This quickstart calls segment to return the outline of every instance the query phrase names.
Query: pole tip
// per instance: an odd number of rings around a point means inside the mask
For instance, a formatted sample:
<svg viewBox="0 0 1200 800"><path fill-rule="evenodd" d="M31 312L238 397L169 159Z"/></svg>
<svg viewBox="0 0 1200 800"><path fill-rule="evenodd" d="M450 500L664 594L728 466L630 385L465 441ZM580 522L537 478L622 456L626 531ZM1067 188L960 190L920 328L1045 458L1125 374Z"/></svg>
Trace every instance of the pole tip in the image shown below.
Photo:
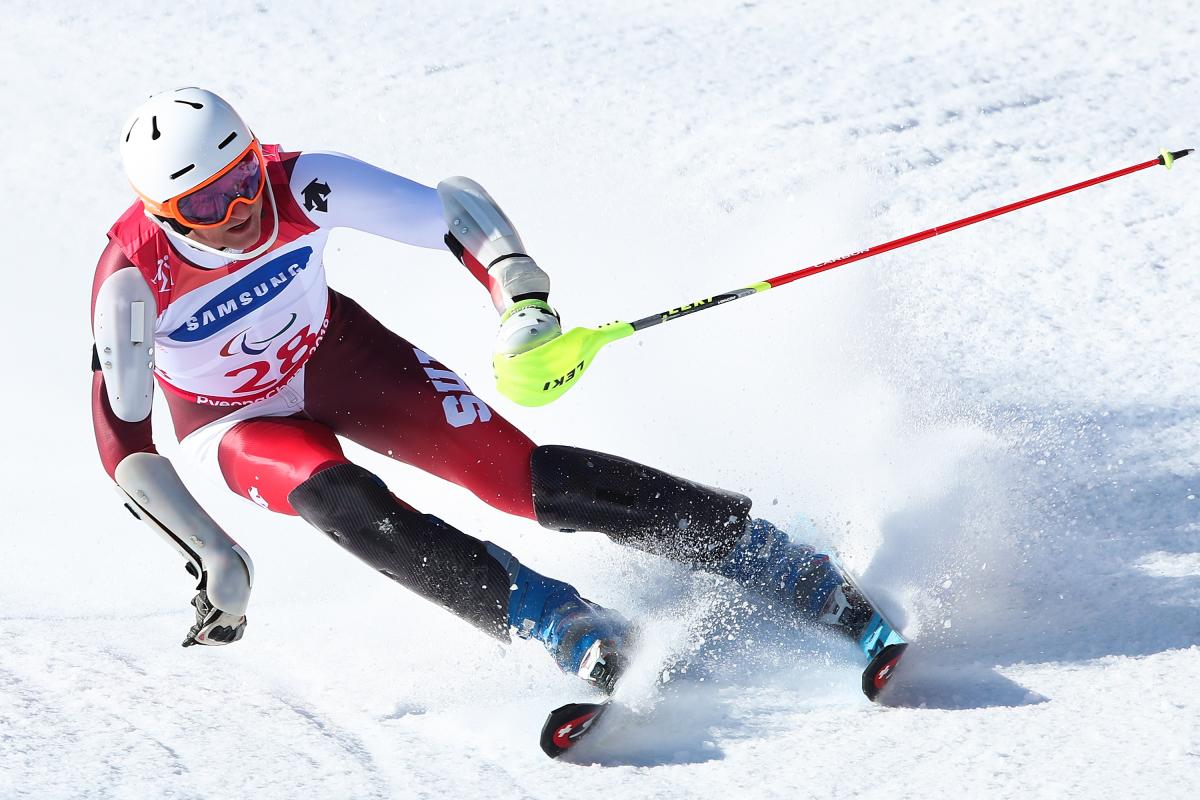
<svg viewBox="0 0 1200 800"><path fill-rule="evenodd" d="M1169 169L1171 168L1175 160L1182 158L1193 152L1193 148L1184 149L1177 151L1169 151L1164 148L1159 152L1161 153L1158 159L1159 163Z"/></svg>

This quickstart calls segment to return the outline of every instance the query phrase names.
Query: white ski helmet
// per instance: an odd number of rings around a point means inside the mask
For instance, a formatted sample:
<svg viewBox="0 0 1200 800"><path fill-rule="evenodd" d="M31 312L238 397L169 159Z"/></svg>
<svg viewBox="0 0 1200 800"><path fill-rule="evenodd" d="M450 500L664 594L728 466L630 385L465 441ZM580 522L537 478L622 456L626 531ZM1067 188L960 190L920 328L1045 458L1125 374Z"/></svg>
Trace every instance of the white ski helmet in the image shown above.
<svg viewBox="0 0 1200 800"><path fill-rule="evenodd" d="M232 106L213 92L193 86L156 93L135 110L122 129L119 146L126 176L143 201L148 218L169 234L173 231L163 222L162 217L171 218L175 235L186 231L187 221L176 220L167 207L168 202L199 186L235 162L255 140L253 133ZM269 239L253 251L239 253L211 248L198 242L188 242L192 247L238 260L253 258L270 248L278 234L278 214L269 180L265 188L274 220Z"/></svg>
<svg viewBox="0 0 1200 800"><path fill-rule="evenodd" d="M253 134L231 105L214 93L194 87L163 91L151 97L135 110L122 130L120 151L127 177L137 193L155 204L162 204L196 187L231 164L253 141Z"/></svg>

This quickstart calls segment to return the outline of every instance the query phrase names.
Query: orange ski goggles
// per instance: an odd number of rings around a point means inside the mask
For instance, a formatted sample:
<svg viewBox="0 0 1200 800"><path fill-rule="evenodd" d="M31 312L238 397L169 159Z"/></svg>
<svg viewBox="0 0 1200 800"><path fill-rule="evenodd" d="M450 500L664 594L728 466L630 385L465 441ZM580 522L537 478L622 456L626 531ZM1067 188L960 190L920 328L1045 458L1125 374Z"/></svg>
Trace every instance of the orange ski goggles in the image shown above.
<svg viewBox="0 0 1200 800"><path fill-rule="evenodd" d="M163 203L158 203L143 197L144 205L152 214L171 217L191 228L216 228L228 223L236 206L241 203L252 204L260 195L266 182L266 165L259 142L255 138L248 147L226 167L198 186Z"/></svg>

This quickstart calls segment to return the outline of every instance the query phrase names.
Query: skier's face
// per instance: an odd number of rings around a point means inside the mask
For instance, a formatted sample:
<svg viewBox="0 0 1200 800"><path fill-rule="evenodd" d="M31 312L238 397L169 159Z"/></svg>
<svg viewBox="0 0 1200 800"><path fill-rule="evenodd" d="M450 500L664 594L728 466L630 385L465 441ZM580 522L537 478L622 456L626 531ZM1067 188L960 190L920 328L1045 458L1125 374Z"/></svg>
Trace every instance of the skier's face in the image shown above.
<svg viewBox="0 0 1200 800"><path fill-rule="evenodd" d="M264 207L264 193L260 193L253 203L239 203L235 208L228 222L220 227L193 229L187 236L205 245L220 249L248 250L261 238L262 228L262 214Z"/></svg>

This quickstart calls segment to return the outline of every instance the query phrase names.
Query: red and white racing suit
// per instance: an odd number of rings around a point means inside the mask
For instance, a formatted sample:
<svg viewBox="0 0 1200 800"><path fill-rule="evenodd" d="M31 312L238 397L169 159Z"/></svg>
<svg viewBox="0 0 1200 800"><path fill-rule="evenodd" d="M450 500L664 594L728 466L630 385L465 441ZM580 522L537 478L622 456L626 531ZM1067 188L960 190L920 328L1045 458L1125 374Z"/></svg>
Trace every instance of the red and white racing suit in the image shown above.
<svg viewBox="0 0 1200 800"><path fill-rule="evenodd" d="M473 394L453 371L376 321L359 303L327 287L322 254L331 228L349 227L421 247L446 249L443 206L436 190L337 153L285 153L276 146L264 146L268 179L278 211L278 235L271 249L253 260L237 261L201 251L147 219L140 199L109 230L109 242L97 266L93 290L93 315L97 293L109 275L133 265L152 289L158 309L154 329L155 375L166 396L176 433L186 453L219 474L233 491L270 510L294 515L287 495L321 468L346 462L338 435L465 487L498 509L534 519L530 466L533 442ZM109 402L101 370L93 378L92 406L97 445L109 475L130 452L154 452L150 419L129 423L118 418ZM270 234L270 215L264 213L263 242Z"/></svg>

